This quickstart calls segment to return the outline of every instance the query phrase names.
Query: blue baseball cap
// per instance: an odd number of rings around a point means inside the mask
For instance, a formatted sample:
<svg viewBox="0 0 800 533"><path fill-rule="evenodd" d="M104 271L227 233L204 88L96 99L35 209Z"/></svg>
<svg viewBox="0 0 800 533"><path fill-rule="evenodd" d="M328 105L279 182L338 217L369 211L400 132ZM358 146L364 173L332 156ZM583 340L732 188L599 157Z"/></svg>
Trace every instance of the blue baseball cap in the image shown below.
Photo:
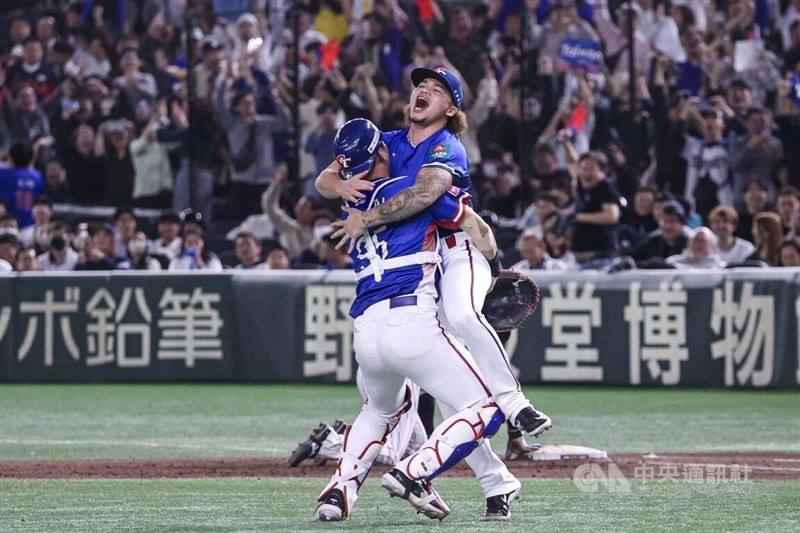
<svg viewBox="0 0 800 533"><path fill-rule="evenodd" d="M433 69L422 67L418 67L413 70L411 74L412 81L415 87L419 85L424 79L432 78L443 84L449 91L455 106L460 109L463 101L463 93L462 82L459 76L443 67L437 67Z"/></svg>
<svg viewBox="0 0 800 533"><path fill-rule="evenodd" d="M354 175L368 171L372 168L377 157L381 141L381 131L375 124L365 118L356 118L345 123L338 131L332 143L336 161L341 165L340 178L347 180Z"/></svg>

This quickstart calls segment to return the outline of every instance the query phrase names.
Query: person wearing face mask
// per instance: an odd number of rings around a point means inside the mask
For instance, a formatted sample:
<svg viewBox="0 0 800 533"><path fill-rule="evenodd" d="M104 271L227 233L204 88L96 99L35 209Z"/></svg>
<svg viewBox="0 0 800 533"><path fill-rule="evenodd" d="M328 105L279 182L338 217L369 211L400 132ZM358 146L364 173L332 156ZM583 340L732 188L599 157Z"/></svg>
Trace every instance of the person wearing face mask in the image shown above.
<svg viewBox="0 0 800 533"><path fill-rule="evenodd" d="M162 270L160 262L156 259L149 256L148 249L148 241L146 235L141 231L136 231L130 238L127 243L127 247L128 257L130 258L131 268L135 270L143 270L158 271Z"/></svg>
<svg viewBox="0 0 800 533"><path fill-rule="evenodd" d="M71 235L70 225L62 221L54 221L51 225L51 235L49 249L44 253L39 255L37 259L39 270L48 271L70 271L74 270L79 258L79 254L70 247Z"/></svg>
<svg viewBox="0 0 800 533"><path fill-rule="evenodd" d="M53 209L51 200L47 197L43 195L36 198L32 207L32 212L34 224L22 229L19 235L20 240L24 246L29 247L35 245L38 252L43 252L48 248L50 240L50 223L52 216Z"/></svg>
<svg viewBox="0 0 800 533"><path fill-rule="evenodd" d="M19 238L19 224L15 216L9 213L0 216L0 234L12 234L15 238Z"/></svg>

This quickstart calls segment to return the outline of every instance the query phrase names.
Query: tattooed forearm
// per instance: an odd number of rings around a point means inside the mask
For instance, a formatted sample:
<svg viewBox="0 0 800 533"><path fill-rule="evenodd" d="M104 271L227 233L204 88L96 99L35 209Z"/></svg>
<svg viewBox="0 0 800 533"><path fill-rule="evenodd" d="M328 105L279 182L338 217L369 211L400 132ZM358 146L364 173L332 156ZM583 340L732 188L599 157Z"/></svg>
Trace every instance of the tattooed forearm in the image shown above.
<svg viewBox="0 0 800 533"><path fill-rule="evenodd" d="M463 216L459 227L469 235L475 245L487 259L492 260L497 254L497 244L493 232L487 223L469 207L465 207L466 210Z"/></svg>
<svg viewBox="0 0 800 533"><path fill-rule="evenodd" d="M364 221L367 227L372 227L382 224L405 219L418 213L429 206L446 191L452 185L452 175L444 169L431 167L420 169L420 171L413 186L400 192L381 205L364 213Z"/></svg>

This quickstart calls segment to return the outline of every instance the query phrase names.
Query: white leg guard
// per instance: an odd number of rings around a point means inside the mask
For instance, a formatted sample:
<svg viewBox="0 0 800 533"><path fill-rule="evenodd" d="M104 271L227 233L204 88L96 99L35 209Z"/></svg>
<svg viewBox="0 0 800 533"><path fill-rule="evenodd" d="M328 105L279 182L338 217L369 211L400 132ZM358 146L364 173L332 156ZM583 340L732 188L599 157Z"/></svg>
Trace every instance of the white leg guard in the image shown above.
<svg viewBox="0 0 800 533"><path fill-rule="evenodd" d="M496 404L491 403L468 408L458 412L441 423L418 451L395 465L412 480L424 479L430 481L468 456L483 439L492 437L503 424L503 416Z"/></svg>
<svg viewBox="0 0 800 533"><path fill-rule="evenodd" d="M386 415L375 411L366 403L353 423L345 432L343 441L342 450L334 475L319 496L318 501L322 501L330 490L337 487L343 492L345 499L344 519L348 517L358 496L358 491L366 478L376 458L396 424L399 418L411 408L410 389L407 388L406 399L400 409L394 413Z"/></svg>

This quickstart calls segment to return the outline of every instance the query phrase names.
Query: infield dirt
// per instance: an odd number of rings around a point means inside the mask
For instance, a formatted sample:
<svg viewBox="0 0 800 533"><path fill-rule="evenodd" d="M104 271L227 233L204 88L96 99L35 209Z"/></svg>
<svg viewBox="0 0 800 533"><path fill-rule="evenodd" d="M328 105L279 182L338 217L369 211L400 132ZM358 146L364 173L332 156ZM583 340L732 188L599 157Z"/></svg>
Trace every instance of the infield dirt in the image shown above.
<svg viewBox="0 0 800 533"><path fill-rule="evenodd" d="M301 465L295 468L288 468L286 458L275 457L253 458L112 460L44 461L0 461L0 478L37 479L133 478L138 479L167 478L239 477L327 477L331 472L331 462L327 466ZM590 461L601 463L614 463L626 477L633 477L637 466L648 464L658 468L663 464L675 465L679 474L685 467L701 465L703 469L720 466L747 470L747 479L777 480L800 479L800 454L764 453L703 453L699 454L669 453L655 455L629 454L610 454L608 461ZM571 478L577 466L589 461L579 460L545 462L541 461L518 460L507 463L514 474L521 478ZM462 463L445 475L459 477L472 477L472 472ZM389 467L376 467L376 474L385 471Z"/></svg>

